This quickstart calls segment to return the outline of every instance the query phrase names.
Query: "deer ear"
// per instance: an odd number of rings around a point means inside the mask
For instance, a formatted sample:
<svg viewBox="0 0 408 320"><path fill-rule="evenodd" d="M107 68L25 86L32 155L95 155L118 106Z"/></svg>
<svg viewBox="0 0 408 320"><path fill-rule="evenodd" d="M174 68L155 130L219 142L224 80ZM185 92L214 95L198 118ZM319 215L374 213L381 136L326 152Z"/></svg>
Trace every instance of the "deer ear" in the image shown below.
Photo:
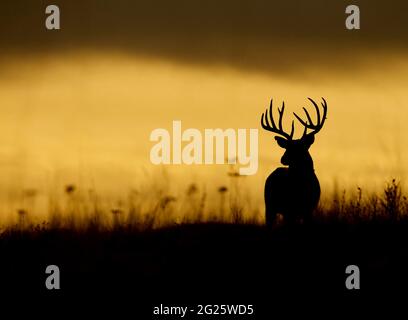
<svg viewBox="0 0 408 320"><path fill-rule="evenodd" d="M287 140L284 138L277 136L276 135L275 139L280 147L286 149L287 147Z"/></svg>
<svg viewBox="0 0 408 320"><path fill-rule="evenodd" d="M303 139L304 142L307 148L309 148L314 142L315 138L314 134L308 134L310 135L306 135Z"/></svg>

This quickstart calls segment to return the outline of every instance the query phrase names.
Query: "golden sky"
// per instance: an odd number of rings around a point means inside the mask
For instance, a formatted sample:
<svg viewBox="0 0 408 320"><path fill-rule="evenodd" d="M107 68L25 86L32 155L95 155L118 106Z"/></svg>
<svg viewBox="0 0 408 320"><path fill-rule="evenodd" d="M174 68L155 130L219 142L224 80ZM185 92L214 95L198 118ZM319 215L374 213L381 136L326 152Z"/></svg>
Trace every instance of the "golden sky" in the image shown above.
<svg viewBox="0 0 408 320"><path fill-rule="evenodd" d="M361 33L351 33L344 28L343 2L339 1L332 7L325 7L322 1L311 1L310 6L259 1L236 4L231 11L227 10L229 2L222 2L217 11L213 11L215 4L210 1L199 10L179 0L171 9L163 1L157 13L146 1L132 11L130 2L119 1L117 6L107 1L104 9L99 2L86 1L82 11L61 0L62 29L56 32L44 31L42 3L27 8L19 2L3 2L0 65L0 169L2 194L24 188L50 189L55 184L73 183L96 187L111 192L120 192L131 187L139 187L151 180L160 178L160 169L149 162L149 152L154 143L148 140L151 131L157 128L171 129L173 120L181 120L183 128L255 128L259 129L259 167L257 175L245 178L245 184L255 197L261 199L263 183L267 175L278 166L283 150L276 145L273 135L260 129L260 116L272 97L279 105L283 99L287 107L285 122L288 127L293 111L300 112L303 106L311 107L307 99L325 97L329 104L328 120L311 148L317 175L326 191L331 191L335 182L342 188L378 188L392 177L404 179L406 174L408 131L403 129L408 119L408 54L405 47L401 10L407 5L396 1L397 8L387 7L380 1L373 2L361 1L362 11L366 8ZM182 188L191 181L202 181L210 185L226 184L228 166L167 166L167 170L174 180L173 188ZM381 29L376 23L380 10L386 22ZM318 21L314 9L321 6L323 18ZM264 9L270 10L267 17Z"/></svg>
<svg viewBox="0 0 408 320"><path fill-rule="evenodd" d="M194 128L201 130L208 128L259 128L259 151L260 165L258 174L261 178L278 163L283 151L276 145L272 135L259 127L260 117L272 96L279 105L283 99L287 103L286 126L292 118L290 110L299 112L303 106L311 107L306 99L309 95L317 100L323 95L329 103L328 120L311 149L319 175L324 183L331 183L334 179L351 185L379 183L393 175L404 176L405 143L406 133L403 129L407 114L405 105L408 64L404 57L396 58L389 64L384 63L381 70L374 61L372 67L352 74L350 78L312 70L297 79L239 71L226 67L201 67L176 64L167 61L116 54L103 55L86 52L81 54L52 57L11 64L1 79L1 150L3 167L21 175L20 166L24 166L27 178L35 172L52 172L56 170L82 170L90 172L97 170L97 177L103 171L122 170L126 177L127 171L136 172L142 168L155 169L150 163L149 152L154 143L149 140L150 132L156 128L165 128L171 131L173 120L181 120L183 129ZM210 166L204 170L209 174L218 170ZM302 128L297 128L298 135Z"/></svg>

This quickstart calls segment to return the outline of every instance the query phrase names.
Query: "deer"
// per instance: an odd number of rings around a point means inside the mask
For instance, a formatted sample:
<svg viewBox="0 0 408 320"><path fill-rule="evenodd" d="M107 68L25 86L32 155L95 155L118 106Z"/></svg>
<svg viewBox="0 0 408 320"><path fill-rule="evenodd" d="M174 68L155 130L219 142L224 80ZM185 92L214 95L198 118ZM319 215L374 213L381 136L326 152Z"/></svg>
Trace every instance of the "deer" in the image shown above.
<svg viewBox="0 0 408 320"><path fill-rule="evenodd" d="M307 120L305 121L295 113L293 114L304 128L303 134L300 139L293 139L294 135L294 120L292 120L290 135L283 128L282 122L285 108L284 100L282 103L282 107L278 110L279 118L277 127L274 120L272 110L273 101L271 99L268 113L268 109L262 114L261 121L262 128L268 131L276 134L275 139L278 145L285 150L280 163L286 167L279 167L270 174L266 180L264 189L265 211L265 221L267 227L271 227L276 224L278 214L282 214L284 223L291 226L298 221L305 223L309 223L312 219L314 211L318 204L321 191L319 181L315 173L314 168L313 160L309 152L309 147L315 142L315 136L322 128L325 122L327 114L327 105L326 100L322 98L323 117L321 114L318 104L310 98L307 99L314 105L317 115L316 123L314 123L307 109L303 107Z"/></svg>

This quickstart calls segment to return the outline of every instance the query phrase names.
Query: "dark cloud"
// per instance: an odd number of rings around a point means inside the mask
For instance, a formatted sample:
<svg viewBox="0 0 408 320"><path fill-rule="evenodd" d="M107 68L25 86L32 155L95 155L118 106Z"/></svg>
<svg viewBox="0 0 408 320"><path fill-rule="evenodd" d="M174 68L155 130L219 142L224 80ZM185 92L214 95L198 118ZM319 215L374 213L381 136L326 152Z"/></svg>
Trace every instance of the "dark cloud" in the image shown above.
<svg viewBox="0 0 408 320"><path fill-rule="evenodd" d="M3 0L0 5L0 41L2 52L15 54L54 53L64 50L91 49L103 51L116 50L192 63L226 64L239 68L249 68L270 71L296 69L299 65L334 64L353 62L356 54L383 51L406 53L408 30L407 18L408 12L408 2L403 0L395 1L374 0L346 1L306 0L302 1L288 0L275 1L270 0L113 0L51 1L61 8L61 31L47 31L44 26L45 8L49 1ZM361 30L351 31L345 29L345 7L350 4L358 4L361 11Z"/></svg>

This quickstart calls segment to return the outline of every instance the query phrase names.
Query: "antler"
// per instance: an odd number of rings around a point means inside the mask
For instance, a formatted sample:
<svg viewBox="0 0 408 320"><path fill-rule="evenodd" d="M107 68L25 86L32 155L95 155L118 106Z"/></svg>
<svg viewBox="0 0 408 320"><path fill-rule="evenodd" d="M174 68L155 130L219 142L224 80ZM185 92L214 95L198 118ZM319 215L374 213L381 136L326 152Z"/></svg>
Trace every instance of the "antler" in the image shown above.
<svg viewBox="0 0 408 320"><path fill-rule="evenodd" d="M272 98L270 104L269 109L269 113L268 115L268 110L267 108L264 114L262 114L261 120L261 124L263 128L264 129L275 133L284 137L288 140L292 140L294 132L294 121L292 121L291 130L291 131L290 135L283 130L282 120L285 107L284 101L282 104L282 108L280 110L278 107L279 117L278 128L276 125L273 118L272 107Z"/></svg>
<svg viewBox="0 0 408 320"><path fill-rule="evenodd" d="M308 98L313 104L316 110L317 114L317 119L316 124L314 124L306 108L303 108L304 111L308 120L308 122L307 122L303 120L295 113L294 114L295 116L305 128L304 131L302 138L306 136L307 130L308 129L314 130L308 134L315 134L319 132L323 126L326 119L327 111L327 103L324 98L322 98L323 102L321 103L323 108L323 115L321 119L319 107L316 102L310 98Z"/></svg>

